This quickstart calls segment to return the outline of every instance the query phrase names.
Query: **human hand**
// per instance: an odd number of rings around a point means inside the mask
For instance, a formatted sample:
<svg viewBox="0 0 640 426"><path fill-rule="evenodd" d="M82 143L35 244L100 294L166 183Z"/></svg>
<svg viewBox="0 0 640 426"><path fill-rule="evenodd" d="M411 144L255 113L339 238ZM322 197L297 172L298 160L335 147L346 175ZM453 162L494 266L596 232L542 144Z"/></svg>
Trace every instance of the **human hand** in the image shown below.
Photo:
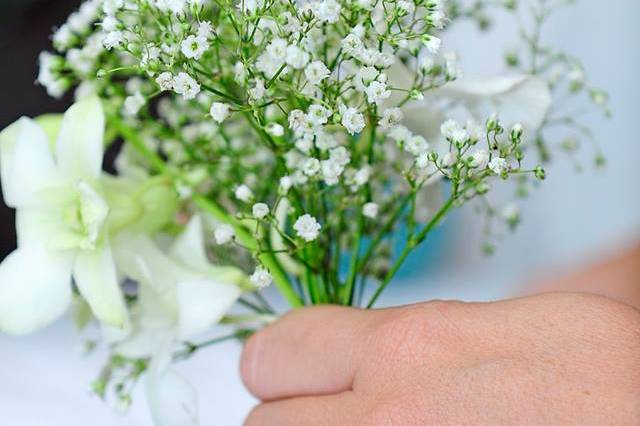
<svg viewBox="0 0 640 426"><path fill-rule="evenodd" d="M640 313L634 309L596 296L556 293L492 303L432 302L398 308L370 311L328 306L302 309L291 313L252 337L244 350L241 365L242 377L249 390L263 402L252 411L246 421L246 426L329 425L496 425L500 424L589 425L640 425Z"/></svg>

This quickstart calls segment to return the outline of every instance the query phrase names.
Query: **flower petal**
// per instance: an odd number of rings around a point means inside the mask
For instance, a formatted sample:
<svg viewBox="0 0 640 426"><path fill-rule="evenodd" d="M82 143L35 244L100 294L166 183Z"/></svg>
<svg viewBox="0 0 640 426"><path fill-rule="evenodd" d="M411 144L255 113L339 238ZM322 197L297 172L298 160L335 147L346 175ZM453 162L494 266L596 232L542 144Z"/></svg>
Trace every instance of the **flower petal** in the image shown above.
<svg viewBox="0 0 640 426"><path fill-rule="evenodd" d="M0 168L3 193L6 204L12 207L18 207L33 201L35 193L55 180L56 170L46 133L31 119L23 117L0 133Z"/></svg>
<svg viewBox="0 0 640 426"><path fill-rule="evenodd" d="M481 116L477 119L485 119L494 112L498 113L502 122L509 126L519 122L530 130L536 130L542 123L551 105L551 95L547 84L541 79L535 76L527 75L518 75L516 76L503 76L486 79L463 79L449 83L437 91L438 94L464 102L471 111Z"/></svg>
<svg viewBox="0 0 640 426"><path fill-rule="evenodd" d="M71 261L69 257L48 252L40 246L25 246L16 250L7 257L0 265L0 330L13 334L23 334L35 331L47 325L62 315L70 305L71 299Z"/></svg>
<svg viewBox="0 0 640 426"><path fill-rule="evenodd" d="M198 403L195 389L181 376L170 368L170 355L166 355L158 355L153 358L148 370L146 380L146 394L153 421L156 426L198 426Z"/></svg>
<svg viewBox="0 0 640 426"><path fill-rule="evenodd" d="M205 250L202 221L200 215L194 215L190 220L183 232L177 237L172 246L170 251L170 255L185 265L192 268L197 269L207 268L209 264Z"/></svg>
<svg viewBox="0 0 640 426"><path fill-rule="evenodd" d="M178 327L180 337L185 340L204 332L219 321L235 302L240 295L240 289L234 285L210 280L181 281L176 287L176 297L179 308L179 322Z"/></svg>
<svg viewBox="0 0 640 426"><path fill-rule="evenodd" d="M89 179L96 179L100 176L103 157L103 143L105 122L103 109L100 100L96 97L88 97L72 105L64 115L56 146L56 158L60 171L73 180Z"/></svg>
<svg viewBox="0 0 640 426"><path fill-rule="evenodd" d="M99 320L109 325L122 328L127 324L127 314L122 293L117 280L115 266L109 245L105 244L93 250L79 251L74 264L73 273L75 282L80 292L91 307L94 314Z"/></svg>

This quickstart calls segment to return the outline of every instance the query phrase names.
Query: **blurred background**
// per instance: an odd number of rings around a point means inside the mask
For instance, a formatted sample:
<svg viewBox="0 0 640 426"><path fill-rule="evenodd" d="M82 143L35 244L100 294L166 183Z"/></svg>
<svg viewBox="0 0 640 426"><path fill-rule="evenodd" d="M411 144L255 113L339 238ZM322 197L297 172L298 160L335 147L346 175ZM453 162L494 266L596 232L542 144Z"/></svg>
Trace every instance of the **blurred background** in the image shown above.
<svg viewBox="0 0 640 426"><path fill-rule="evenodd" d="M636 0L617 0L604 3L594 0L580 0L577 4L556 14L544 31L544 39L582 59L592 82L610 93L613 118L609 120L595 115L589 124L602 146L608 165L604 170L593 170L591 150L585 148L577 157L587 167L577 173L572 162L560 155L548 170L548 180L523 204L522 227L499 244L493 257L485 257L480 250L483 223L471 208L460 209L445 222L440 244L431 246L437 253L427 271L412 270L383 297L382 305L394 305L436 298L474 300L492 300L520 293L527 283L579 267L640 240L640 138L636 129L640 115L640 55L637 43L640 38L640 3ZM24 426L127 425L151 425L141 389L135 394L134 408L124 417L88 393L89 382L97 376L104 354L99 352L87 358L81 355L80 344L69 321L64 320L35 335L19 339L0 336L0 409L3 424ZM37 54L50 46L49 36L53 27L63 21L81 2L74 0L0 0L0 80L2 84L0 108L0 129L23 115L33 116L46 112L64 111L71 99L53 100L35 83ZM231 343L206 350L180 368L199 390L202 425L239 425L253 402L241 385L237 371L238 344ZM479 37L474 24L458 24L444 41L447 48L458 50L466 76L493 76L503 70L502 49L515 43L517 25L506 15L500 15L491 33ZM12 212L3 205L0 209L0 257L7 255L16 246Z"/></svg>

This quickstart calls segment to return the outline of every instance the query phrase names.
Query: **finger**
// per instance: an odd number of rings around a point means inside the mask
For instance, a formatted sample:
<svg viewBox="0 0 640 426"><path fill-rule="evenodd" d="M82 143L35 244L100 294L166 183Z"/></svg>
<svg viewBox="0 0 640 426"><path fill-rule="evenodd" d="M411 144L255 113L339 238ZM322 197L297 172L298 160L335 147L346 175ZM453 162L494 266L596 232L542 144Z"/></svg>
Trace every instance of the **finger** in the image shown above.
<svg viewBox="0 0 640 426"><path fill-rule="evenodd" d="M361 420L366 412L362 403L351 390L335 395L311 396L288 399L261 404L254 408L245 421L244 426L320 426L353 425L362 424Z"/></svg>
<svg viewBox="0 0 640 426"><path fill-rule="evenodd" d="M330 306L299 309L293 312L251 337L244 349L241 361L241 375L249 391L262 400L270 400L295 396L327 394L350 390L358 366L366 347L367 338L378 314L374 312L350 308Z"/></svg>

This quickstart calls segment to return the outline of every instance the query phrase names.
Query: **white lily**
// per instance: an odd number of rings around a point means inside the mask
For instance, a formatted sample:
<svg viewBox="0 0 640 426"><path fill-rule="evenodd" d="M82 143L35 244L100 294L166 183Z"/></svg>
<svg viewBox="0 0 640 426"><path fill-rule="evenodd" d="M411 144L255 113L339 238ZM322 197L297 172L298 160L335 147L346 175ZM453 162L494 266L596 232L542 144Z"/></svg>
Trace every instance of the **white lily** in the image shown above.
<svg viewBox="0 0 640 426"><path fill-rule="evenodd" d="M146 377L147 398L155 424L161 426L185 426L197 424L197 400L193 388L171 368L171 355L179 344L205 332L218 322L241 295L239 284L246 282L246 276L237 269L213 266L207 259L204 247L202 222L199 216L194 216L184 231L174 242L166 254L146 236L129 237L122 235L116 243L116 258L121 271L139 283L137 304L131 310L132 320L130 334L120 337L113 350L121 355L132 358L152 358Z"/></svg>
<svg viewBox="0 0 640 426"><path fill-rule="evenodd" d="M109 213L109 207L101 194L101 180L103 152L104 115L100 101L93 96L75 104L65 113L61 123L51 120L43 127L30 118L22 118L0 133L0 167L3 193L7 205L16 208L16 224L19 247L0 264L0 330L15 334L27 333L43 327L63 314L71 303L71 277L99 320L116 327L122 327L126 321L126 309L118 282L108 237L104 231ZM58 130L57 138L53 145L48 135Z"/></svg>

